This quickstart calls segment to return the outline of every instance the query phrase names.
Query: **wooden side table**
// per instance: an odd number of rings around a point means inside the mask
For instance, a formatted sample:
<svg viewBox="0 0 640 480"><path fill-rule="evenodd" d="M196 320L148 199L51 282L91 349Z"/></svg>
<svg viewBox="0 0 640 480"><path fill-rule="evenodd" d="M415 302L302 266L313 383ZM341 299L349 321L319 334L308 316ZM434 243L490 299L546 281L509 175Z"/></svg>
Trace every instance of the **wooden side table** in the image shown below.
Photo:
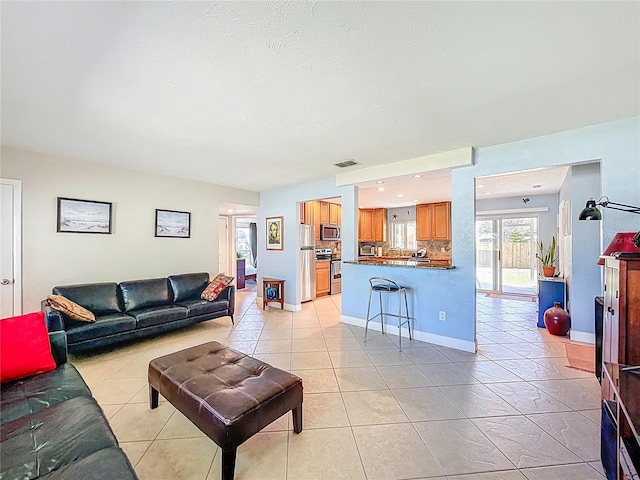
<svg viewBox="0 0 640 480"><path fill-rule="evenodd" d="M267 277L263 277L263 310L265 309L267 304L271 302L276 302L280 303L281 309L285 310L284 309L284 286L285 280ZM277 293L275 298L267 299L267 288L270 287L277 289Z"/></svg>

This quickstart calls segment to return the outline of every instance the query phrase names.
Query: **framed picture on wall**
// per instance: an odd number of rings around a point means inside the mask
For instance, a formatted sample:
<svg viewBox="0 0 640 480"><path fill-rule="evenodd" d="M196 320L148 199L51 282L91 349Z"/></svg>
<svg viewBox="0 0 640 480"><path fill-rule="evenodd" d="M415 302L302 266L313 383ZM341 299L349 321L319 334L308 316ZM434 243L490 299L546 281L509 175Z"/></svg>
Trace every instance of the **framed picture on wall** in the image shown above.
<svg viewBox="0 0 640 480"><path fill-rule="evenodd" d="M57 232L66 233L85 233L108 234L112 234L112 203L108 202L75 199L69 198L57 197Z"/></svg>
<svg viewBox="0 0 640 480"><path fill-rule="evenodd" d="M266 217L266 229L267 233L266 240L267 238L266 246L267 250L283 250L283 241L284 237L283 224L283 219L282 215L277 217Z"/></svg>
<svg viewBox="0 0 640 480"><path fill-rule="evenodd" d="M186 238L190 238L190 212L175 211L169 210L155 209L155 237Z"/></svg>

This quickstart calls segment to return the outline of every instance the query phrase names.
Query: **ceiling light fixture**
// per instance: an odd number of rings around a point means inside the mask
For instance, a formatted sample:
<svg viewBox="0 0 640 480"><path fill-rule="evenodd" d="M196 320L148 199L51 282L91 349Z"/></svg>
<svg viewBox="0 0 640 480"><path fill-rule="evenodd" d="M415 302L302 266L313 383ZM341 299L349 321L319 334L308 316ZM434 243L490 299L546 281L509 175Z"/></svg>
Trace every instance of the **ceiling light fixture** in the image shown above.
<svg viewBox="0 0 640 480"><path fill-rule="evenodd" d="M485 186L485 184L479 184L475 187L480 188L484 188Z"/></svg>
<svg viewBox="0 0 640 480"><path fill-rule="evenodd" d="M419 179L417 178L422 178L422 175L421 174L418 174L414 175L414 178Z"/></svg>
<svg viewBox="0 0 640 480"><path fill-rule="evenodd" d="M493 193L491 192L484 192L485 195L490 195Z"/></svg>
<svg viewBox="0 0 640 480"><path fill-rule="evenodd" d="M414 203L418 203L420 201L418 199L414 199L413 201Z"/></svg>
<svg viewBox="0 0 640 480"><path fill-rule="evenodd" d="M396 196L400 198L404 196L405 195L401 193Z"/></svg>
<svg viewBox="0 0 640 480"><path fill-rule="evenodd" d="M379 184L383 184L385 182L381 180L379 180L375 183Z"/></svg>
<svg viewBox="0 0 640 480"><path fill-rule="evenodd" d="M384 187L379 187L378 186L377 191L384 191Z"/></svg>

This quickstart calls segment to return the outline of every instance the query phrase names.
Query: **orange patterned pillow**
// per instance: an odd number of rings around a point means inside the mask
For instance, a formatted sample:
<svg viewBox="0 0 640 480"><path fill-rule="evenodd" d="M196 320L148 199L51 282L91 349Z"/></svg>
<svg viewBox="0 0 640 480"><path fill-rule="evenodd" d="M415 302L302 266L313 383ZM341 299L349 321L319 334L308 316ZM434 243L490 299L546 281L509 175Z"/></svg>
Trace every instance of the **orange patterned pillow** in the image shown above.
<svg viewBox="0 0 640 480"><path fill-rule="evenodd" d="M47 297L50 306L64 313L72 319L91 323L95 322L95 316L92 312L61 295L50 295Z"/></svg>
<svg viewBox="0 0 640 480"><path fill-rule="evenodd" d="M205 289L201 294L201 298L208 301L214 301L223 290L234 281L234 277L227 276L223 274L218 274L214 279Z"/></svg>

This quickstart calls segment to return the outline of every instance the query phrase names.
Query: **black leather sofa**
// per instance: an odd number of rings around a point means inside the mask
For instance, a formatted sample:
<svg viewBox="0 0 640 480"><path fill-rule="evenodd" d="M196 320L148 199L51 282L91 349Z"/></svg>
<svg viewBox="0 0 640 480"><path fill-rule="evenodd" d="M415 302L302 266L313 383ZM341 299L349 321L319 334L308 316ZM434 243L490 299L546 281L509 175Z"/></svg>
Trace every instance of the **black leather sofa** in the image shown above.
<svg viewBox="0 0 640 480"><path fill-rule="evenodd" d="M200 295L210 282L209 274L205 272L176 275L163 278L129 281L118 283L94 283L53 287L53 294L62 295L94 313L96 317L95 324L74 320L49 306L46 300L41 303L51 331L65 331L69 352L74 353L123 341L144 337L179 328L199 322L229 315L233 324L235 296L235 287L230 285L212 302L200 299Z"/></svg>
<svg viewBox="0 0 640 480"><path fill-rule="evenodd" d="M53 356L58 366L55 370L8 383L2 384L0 400L0 479L5 480L77 480L95 479L108 480L134 480L138 479L126 455L119 447L116 439L101 409L94 399L86 384L74 366L66 362L66 337L63 332L52 332L50 336Z"/></svg>

